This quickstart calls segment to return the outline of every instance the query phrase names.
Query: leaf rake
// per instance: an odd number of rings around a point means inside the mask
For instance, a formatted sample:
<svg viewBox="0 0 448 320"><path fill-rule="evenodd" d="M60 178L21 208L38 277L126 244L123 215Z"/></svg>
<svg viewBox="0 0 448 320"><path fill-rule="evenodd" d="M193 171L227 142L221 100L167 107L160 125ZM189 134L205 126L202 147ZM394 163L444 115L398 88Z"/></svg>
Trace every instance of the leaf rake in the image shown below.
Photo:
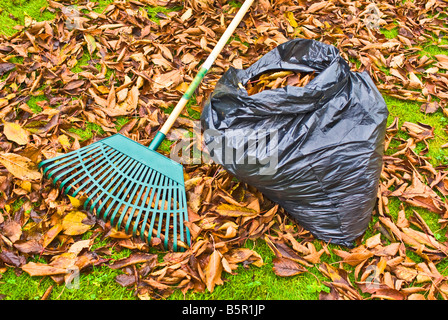
<svg viewBox="0 0 448 320"><path fill-rule="evenodd" d="M184 94L148 147L142 145L120 134L116 134L79 149L57 157L45 160L39 163L44 175L62 190L64 194L85 199L83 205L85 210L89 210L105 221L110 221L111 225L117 228L124 228L125 232L137 236L150 244L153 237L160 238L166 249L170 248L174 251L183 250L191 244L190 233L185 223L188 219L187 202L182 165L156 152L168 132L234 31L254 0L246 0L235 16Z"/></svg>

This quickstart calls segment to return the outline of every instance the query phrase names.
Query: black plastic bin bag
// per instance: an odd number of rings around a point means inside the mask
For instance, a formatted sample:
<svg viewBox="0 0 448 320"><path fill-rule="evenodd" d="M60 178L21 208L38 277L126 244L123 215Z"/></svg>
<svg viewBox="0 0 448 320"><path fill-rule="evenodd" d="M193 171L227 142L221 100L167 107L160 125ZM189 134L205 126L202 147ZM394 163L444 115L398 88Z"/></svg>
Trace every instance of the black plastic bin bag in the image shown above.
<svg viewBox="0 0 448 320"><path fill-rule="evenodd" d="M204 107L201 119L204 140L211 157L241 181L255 187L271 200L279 204L301 225L319 239L352 248L355 239L362 235L368 226L376 202L379 179L381 171L384 140L388 111L384 100L367 73L352 72L335 47L314 40L294 39L278 46L245 70L231 68L222 76ZM244 87L248 81L266 72L276 70L288 70L298 72L315 72L315 78L304 87L288 86L271 90L265 90L249 96Z"/></svg>

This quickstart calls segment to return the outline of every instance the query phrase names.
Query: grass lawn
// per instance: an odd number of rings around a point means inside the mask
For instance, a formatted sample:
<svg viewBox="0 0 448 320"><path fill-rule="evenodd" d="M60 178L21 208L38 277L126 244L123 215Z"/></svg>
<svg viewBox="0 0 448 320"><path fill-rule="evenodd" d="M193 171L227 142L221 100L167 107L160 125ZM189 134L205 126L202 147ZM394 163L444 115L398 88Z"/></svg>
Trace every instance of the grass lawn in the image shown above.
<svg viewBox="0 0 448 320"><path fill-rule="evenodd" d="M245 245L259 253L263 258L265 265L259 268L252 266L247 269L240 265L235 275L228 275L224 285L216 287L213 293L194 293L190 291L185 295L179 291L174 293L169 299L187 299L208 300L217 299L238 300L253 299L276 300L280 299L311 300L317 300L321 290L329 290L321 283L326 280L315 267L311 269L306 273L291 277L277 277L272 270L274 254L263 241L248 241ZM98 299L138 299L134 295L132 289L125 288L116 283L114 279L121 271L112 270L107 267L94 267L89 273L81 274L79 280L79 287L71 288L62 285L58 286L50 278L32 277L24 272L18 276L10 269L0 275L0 296L4 295L6 299L20 300L25 299L40 299L48 288L52 286L51 299L87 300ZM388 124L392 123L394 118L398 116L401 126L404 121L425 123L435 128L435 138L429 141L430 146L428 155L433 165L448 164L448 151L439 147L448 142L442 127L448 124L448 118L440 110L431 115L420 112L420 103L400 100L392 97L384 96L385 100L389 109L390 114ZM10 36L15 33L14 25L23 25L27 15L31 16L38 21L49 20L54 17L51 13L42 9L48 5L46 0L0 0L0 33ZM446 230L441 230L436 216L422 209L416 209L430 226L437 237L444 239ZM89 139L93 132L97 132L102 129L93 123L87 125L86 130L73 128L72 132L79 134L83 141ZM446 54L448 50L443 50L429 43L420 54L425 55ZM28 104L36 112L41 111L38 102L44 100L45 96L31 97ZM339 262L341 257L323 255L322 260L330 264ZM126 256L129 252L125 250L119 252L113 250L111 258L116 259ZM148 15L157 21L156 13L164 8L155 8L148 7ZM399 201L390 204L391 214L396 217L399 209ZM100 0L100 5L97 10L102 11L111 0ZM384 32L387 37L395 37L398 31L394 29ZM123 126L129 119L121 118L116 123L117 127ZM315 241L316 250L322 249L319 241ZM421 257L415 256L410 257L416 261L421 261ZM86 63L88 57L80 60L79 64ZM77 65L72 71L76 72L82 70ZM370 228L375 224L377 218L373 218ZM448 274L447 268L441 268L446 276ZM367 235L373 235L372 230L368 228ZM350 275L350 281L354 281L353 271ZM192 112L193 117L198 118L199 114ZM424 145L420 143L417 147L423 149ZM39 261L39 257L34 257L35 261Z"/></svg>

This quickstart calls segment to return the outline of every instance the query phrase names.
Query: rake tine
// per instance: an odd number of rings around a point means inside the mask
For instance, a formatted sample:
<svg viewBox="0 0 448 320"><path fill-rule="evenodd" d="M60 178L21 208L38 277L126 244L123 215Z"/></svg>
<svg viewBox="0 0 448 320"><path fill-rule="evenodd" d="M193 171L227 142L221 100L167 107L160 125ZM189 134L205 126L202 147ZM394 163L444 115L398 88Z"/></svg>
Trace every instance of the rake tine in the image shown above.
<svg viewBox="0 0 448 320"><path fill-rule="evenodd" d="M80 168L84 168L82 157L81 160L78 153L77 158L73 163L79 163L75 166L71 167L71 169L64 172L62 172L54 177L53 178L53 183L56 184L59 180L61 178L69 174L74 170ZM76 177L79 174L86 171L80 170L78 171L76 171L69 179ZM91 166L95 165L95 162L91 162L86 168L90 168ZM65 183L61 185L61 188L64 188L63 187L67 181ZM55 172L59 171L60 170L55 170ZM111 149L112 151L113 153L113 149ZM94 150L97 151L99 150Z"/></svg>
<svg viewBox="0 0 448 320"><path fill-rule="evenodd" d="M93 167L93 171L98 170L96 169L100 167L108 160L104 159L98 163L92 162L91 164L85 165L83 161L82 164L82 171L77 172L67 178L63 181L61 183L60 188L64 190L64 194L68 194L70 189L74 188L74 186L84 179L89 176L89 170L92 166ZM84 173L84 174L74 181L64 189L64 186L71 180L75 177L80 173Z"/></svg>
<svg viewBox="0 0 448 320"><path fill-rule="evenodd" d="M152 231L154 227L155 221L157 214L157 204L158 204L161 193L159 190L160 189L156 189L153 191L156 195L154 203L154 209L151 209L152 202L149 203L149 207L152 214L151 215L151 221L150 226L148 230L148 241L149 243L152 237ZM159 182L159 185L163 185L166 177L162 175L162 176ZM156 236L159 238L159 231Z"/></svg>
<svg viewBox="0 0 448 320"><path fill-rule="evenodd" d="M85 147L85 149L81 151L79 150L75 150L70 152L66 154L61 155L54 158L48 159L43 161L39 163L38 168L40 168L45 167L43 168L43 172L45 175L47 171L58 164L64 161L60 161L62 158L65 161L69 160L73 158L77 158L77 154L80 152L87 152L97 148L97 144L92 144L92 145ZM51 165L46 166L48 162Z"/></svg>
<svg viewBox="0 0 448 320"><path fill-rule="evenodd" d="M177 251L177 216L178 212L180 209L181 208L178 201L179 200L178 197L179 190L180 190L178 185L176 185L176 187L174 191L173 192L173 224L172 222L173 230L173 250Z"/></svg>
<svg viewBox="0 0 448 320"><path fill-rule="evenodd" d="M109 175L103 182L104 185L108 180L110 182L109 183L105 188L101 190L101 194L99 194L90 206L89 210L93 211L94 208L104 195L108 194L108 191L112 186L118 177L113 175ZM125 167L128 163L132 161L133 160L129 158L124 155L122 158L122 162L119 162L116 169L118 169L117 171L121 172L121 169ZM88 198L84 204L84 208L87 210L88 201L92 200ZM109 199L109 196L108 198L105 199Z"/></svg>
<svg viewBox="0 0 448 320"><path fill-rule="evenodd" d="M148 180L152 179L154 171L149 167L147 167L148 171L144 174L146 179L144 183L142 181L142 186L138 195L137 196L136 201L130 214L129 215L128 220L125 227L125 232L128 233L129 228L132 222L134 224L133 233L134 237L136 233L136 229L141 216L142 211L144 202L147 196L150 189L149 185L148 184ZM138 213L136 218L134 222L131 221L134 216L136 210L138 210ZM146 194L143 196L144 192Z"/></svg>
<svg viewBox="0 0 448 320"><path fill-rule="evenodd" d="M73 196L76 196L87 184L91 183L91 185L88 189L83 192L87 194L94 185L95 187L96 181L96 177L99 175L109 167L107 166L112 166L113 168L113 165L110 160L105 155L104 157L104 161L101 162L101 164L101 168L99 164L93 171L97 171L93 175L92 174L90 179L88 179L73 192ZM120 153L116 153L112 155L118 159L119 159ZM107 162L105 166L102 166L103 162Z"/></svg>
<svg viewBox="0 0 448 320"><path fill-rule="evenodd" d="M109 213L110 209L114 203L118 200L116 194L115 196L115 192L117 189L127 177L129 173L135 166L138 162L132 159L127 169L121 174L119 182L115 184L115 185L112 190L108 191L108 196L101 204L97 210L97 215L99 216L101 211L106 203L111 199L111 201L110 205L106 207L103 215L103 219L106 220L107 216Z"/></svg>
<svg viewBox="0 0 448 320"><path fill-rule="evenodd" d="M183 204L179 207L181 208L185 208L184 210L180 210L179 213L179 221L188 221L187 201L185 192L183 192L179 189L180 196L182 203ZM187 243L187 245L190 245L190 233L189 228L185 227L183 223L179 223L180 229L180 233L181 241L184 242L184 228L185 230L186 237Z"/></svg>
<svg viewBox="0 0 448 320"><path fill-rule="evenodd" d="M65 163L61 161L49 166L45 169L44 170L44 175L48 168L49 169L53 168L55 166L59 166L53 170L49 173L48 174L48 178L52 178L52 176L56 173L60 171L62 171L62 172L54 177L53 178L53 184L55 185L61 177L62 177L81 167L82 167L82 162L80 162L79 157L79 153L76 153L74 159L68 163ZM97 150L90 150L88 150L93 152L91 153L96 153ZM77 165L73 166L70 165L75 164L77 163ZM68 169L64 171L67 167Z"/></svg>
<svg viewBox="0 0 448 320"><path fill-rule="evenodd" d="M135 187L134 186L130 187L130 191L132 187L132 189L131 194L130 192L129 197L127 203L125 207L122 211L122 213L117 223L117 228L121 227L121 224L130 206L133 207L132 205L132 201L138 189L139 189L140 183L134 183ZM148 170L148 167L142 167L136 177L137 178L144 176L145 176ZM130 214L128 217L129 221L133 218ZM132 212L135 210L135 203ZM139 181L138 178L137 181ZM141 171L144 170L143 172Z"/></svg>
<svg viewBox="0 0 448 320"><path fill-rule="evenodd" d="M115 170L114 165L118 167L121 163L122 164L127 157L124 155L120 156L122 157L119 156L115 164L111 163L110 164L107 171L103 173L104 174L100 177L99 177L98 181L93 181L92 185L94 185L98 188L95 189L90 193L90 188L92 188L92 186L84 192L91 194L89 196L85 201L83 207L85 210L89 210L87 208L88 203L93 199L93 197L103 190L105 189L101 187L103 187L107 180L111 175L112 171ZM94 208L91 205L90 209ZM100 181L102 181L101 185Z"/></svg>
<svg viewBox="0 0 448 320"><path fill-rule="evenodd" d="M168 247L169 227L170 218L171 204L171 196L173 180L170 180L170 186L167 191L168 193L166 198L167 202L166 208L166 215L165 234L165 247ZM164 210L165 204L161 211ZM162 224L162 221L160 221L160 224ZM177 244L176 242L176 246L177 248Z"/></svg>
<svg viewBox="0 0 448 320"><path fill-rule="evenodd" d="M155 192L155 188L154 187L159 178L161 178L161 174L158 172L156 170L151 178L151 180L148 184L147 191L143 200L143 204L145 204L147 200L145 200L149 193L150 191L150 196L148 204L142 211L146 211L142 224L142 228L140 234L141 239L144 240L144 233L148 219L150 211L151 204L153 200ZM134 229L133 232L136 233L136 230L139 219L141 214L140 213L137 219L137 223L134 225Z"/></svg>
<svg viewBox="0 0 448 320"><path fill-rule="evenodd" d="M127 188L131 188L134 182L135 181L133 181L136 175L141 169L143 165L142 164L138 162L138 163L133 169L133 170L117 194L117 205L110 219L111 225L114 225L115 217L119 210L125 202L123 201L125 200L118 200L118 198L122 199L126 197L121 196L124 195Z"/></svg>
<svg viewBox="0 0 448 320"><path fill-rule="evenodd" d="M163 194L161 198L162 204L159 211L158 227L157 232L157 236L159 239L161 234L163 221L164 213L164 208L166 201L166 196L167 188L163 188L162 190ZM154 204L156 205L154 206L158 206L158 202ZM167 179L169 183L171 181ZM154 208L157 210L157 207ZM164 183L163 185L165 185Z"/></svg>

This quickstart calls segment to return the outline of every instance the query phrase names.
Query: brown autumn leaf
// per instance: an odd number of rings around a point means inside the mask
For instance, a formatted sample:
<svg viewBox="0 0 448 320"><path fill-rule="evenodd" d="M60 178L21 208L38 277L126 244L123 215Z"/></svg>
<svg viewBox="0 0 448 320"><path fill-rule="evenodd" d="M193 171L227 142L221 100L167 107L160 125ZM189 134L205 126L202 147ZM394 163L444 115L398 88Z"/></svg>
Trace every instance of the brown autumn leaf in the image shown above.
<svg viewBox="0 0 448 320"><path fill-rule="evenodd" d="M414 172L412 176L412 184L408 187L398 196L404 201L414 206L421 207L425 208L433 212L437 213L442 214L447 211L446 206L441 198L437 195L438 194L420 180L418 175Z"/></svg>
<svg viewBox="0 0 448 320"><path fill-rule="evenodd" d="M127 110L129 112L135 110L138 104L139 94L139 90L137 86L133 86L129 92L125 101L123 105L123 108Z"/></svg>
<svg viewBox="0 0 448 320"><path fill-rule="evenodd" d="M404 300L406 296L405 295L405 294L400 291L393 288L391 288L385 284L379 283L364 283L358 282L357 285L362 291L363 293L367 293L372 294L372 298L379 298L389 300Z"/></svg>
<svg viewBox="0 0 448 320"><path fill-rule="evenodd" d="M55 267L50 265L41 263L30 262L22 266L22 270L29 274L31 276L49 276L54 275L65 274L68 272L66 268Z"/></svg>
<svg viewBox="0 0 448 320"><path fill-rule="evenodd" d="M155 90L159 90L179 85L182 81L182 77L180 71L178 70L173 70L166 73L155 76L153 80L154 82L153 86Z"/></svg>
<svg viewBox="0 0 448 320"><path fill-rule="evenodd" d="M355 266L363 262L373 256L373 253L362 245L358 247L354 249L353 249L349 252L343 250L333 249L333 252L343 258L343 261L348 264L352 266Z"/></svg>
<svg viewBox="0 0 448 320"><path fill-rule="evenodd" d="M131 274L132 275L124 274L120 274L115 277L115 281L120 285L124 287L129 287L134 286L136 282L136 278L135 275Z"/></svg>
<svg viewBox="0 0 448 320"><path fill-rule="evenodd" d="M37 164L42 153L46 158L91 142L70 142L77 136L66 128L73 126L83 128L86 121L100 126L106 134L93 131L92 142L120 130L116 127L118 117L138 119L121 128L135 139L147 144L165 117L164 111L179 99L203 59L222 33L235 11L229 3L216 8L210 1L194 1L177 11L157 14L160 24L150 22L145 6L167 6L167 1L151 0L113 3L98 14L96 4L91 2L80 9L77 28L84 30L81 37L65 24L67 9L63 4L50 0L48 8L56 14L55 21L25 21L26 28L12 37L3 39L0 48L2 59L0 66L1 80L0 115L6 122L15 123L32 134L33 145L17 143L4 134L2 150L24 156ZM220 77L230 65L243 69L287 38L306 37L336 45L353 70L368 72L381 92L397 99L421 103L421 112L429 113L447 109L446 55L423 56L418 50L426 45L428 33L443 37L445 1L411 2L398 2L391 6L386 3L376 4L380 16L378 27L368 28L369 2L272 2L261 0L255 10L250 10L245 21L238 26L234 40L230 41L196 92L197 104L190 107L198 112ZM425 142L435 137L432 128L418 123L398 128L398 119L388 131L386 149L403 142L392 156L386 156L380 183L378 214L381 221L372 226L376 236L361 241L373 255L363 260L362 254L341 247L339 266L331 270L321 266L320 273L330 276L330 293L318 296L333 299L358 299L357 290L364 288L362 283L350 284L343 270L349 262L362 261L355 266L355 274L369 274L368 266L378 268L378 289L363 292L367 299L392 299L402 296L421 299L447 298L448 286L435 272L442 264L429 265L446 256L435 240L434 233L422 219L407 217L411 226L406 226L405 217L389 218L391 198L406 204L406 214L416 205L443 211L438 218L442 228L448 224L443 197L436 198L430 190L412 184L415 170L421 183L445 196L442 176L446 174L446 166L431 167L422 156L427 149L417 154L413 151L419 141ZM195 256L176 259L163 252L164 260L154 266L156 276L148 275L149 264L143 263L132 264L117 279L136 290L136 297L160 299L174 290L201 291L207 289L205 271L213 253L220 251L223 271L233 272L239 265L263 264L255 251L239 250L246 237L263 238L267 234L278 237L265 240L278 257L313 267L323 252L332 253L334 247L320 242L286 218L284 213L261 199L249 206L241 196L242 182L238 187L219 167L200 164L184 167L189 179L212 179L213 183L204 187L195 199L194 186L190 189L189 206L198 210L189 224L195 234L192 246ZM6 169L0 179L4 210L0 223L13 219L19 223L29 219L24 232L36 241L17 240L13 243L1 230L0 251L1 269L25 264L27 254L41 253L45 244L44 256L65 267L79 260L79 266L96 263L89 254L101 256L104 263L110 256L110 247L91 248L87 242L78 244L76 236L62 234L60 217L68 213L62 195L47 192L48 184L40 179L18 181L16 174L8 175ZM144 252L144 248L131 243L130 236L100 222L97 230L104 229L114 247ZM304 85L308 79L290 73L257 83L265 89ZM226 216L213 211L222 203L253 209L258 214L248 215L232 212ZM10 204L19 199L40 205L14 212ZM36 104L43 112L34 114L28 99L31 95L47 97ZM406 280L406 269L416 270L417 276L409 283L396 275L393 270ZM421 257L427 266L405 258L409 250ZM388 39L380 29L399 31L393 39ZM89 60L84 66L77 60L85 54ZM64 275L54 274L52 278L63 283ZM399 138L406 133L411 137L407 142ZM138 96L130 94L135 86L139 89ZM425 287L410 287L421 280ZM447 49L446 45L438 43L440 49ZM83 71L74 72L75 66Z"/></svg>
<svg viewBox="0 0 448 320"><path fill-rule="evenodd" d="M20 224L13 220L7 220L3 225L2 229L2 234L9 238L9 240L13 243L17 242L20 238L22 234L22 228Z"/></svg>
<svg viewBox="0 0 448 320"><path fill-rule="evenodd" d="M14 247L20 251L21 252L27 254L38 254L42 252L43 248L42 244L37 241L38 240L32 239L27 241L21 240L19 240L14 243Z"/></svg>
<svg viewBox="0 0 448 320"><path fill-rule="evenodd" d="M362 300L361 296L358 292L353 286L348 279L348 275L346 271L340 268L334 267L324 262L319 266L319 270L326 276L332 280L331 284L339 294L335 296L343 295L348 299L355 300Z"/></svg>
<svg viewBox="0 0 448 320"><path fill-rule="evenodd" d="M421 105L420 110L421 111L427 114L431 114L436 112L440 107L440 106L437 101L432 101L434 102L428 102Z"/></svg>
<svg viewBox="0 0 448 320"><path fill-rule="evenodd" d="M0 261L2 261L7 265L16 267L20 267L26 263L26 260L24 256L17 254L11 250L7 248L3 248L1 253L0 251Z"/></svg>
<svg viewBox="0 0 448 320"><path fill-rule="evenodd" d="M112 269L118 269L123 268L127 266L136 264L141 263L148 263L149 265L153 265L155 264L157 260L157 255L155 254L135 253L129 256L129 257L118 260L108 266Z"/></svg>
<svg viewBox="0 0 448 320"><path fill-rule="evenodd" d="M438 61L436 65L442 69L448 69L448 56L444 54L438 54L434 56Z"/></svg>
<svg viewBox="0 0 448 320"><path fill-rule="evenodd" d="M285 258L281 257L279 258L277 257L273 259L273 269L276 275L283 277L288 277L300 274L308 271L307 269L298 263L292 260Z"/></svg>
<svg viewBox="0 0 448 320"><path fill-rule="evenodd" d="M6 74L5 73L10 71L16 67L17 66L13 63L6 62L2 62L1 64L0 62L0 75Z"/></svg>
<svg viewBox="0 0 448 320"><path fill-rule="evenodd" d="M214 290L215 285L222 285L223 283L221 276L223 270L222 259L222 255L216 250L214 250L212 254L210 256L209 261L205 269L205 274L207 289L211 292L215 291Z"/></svg>

